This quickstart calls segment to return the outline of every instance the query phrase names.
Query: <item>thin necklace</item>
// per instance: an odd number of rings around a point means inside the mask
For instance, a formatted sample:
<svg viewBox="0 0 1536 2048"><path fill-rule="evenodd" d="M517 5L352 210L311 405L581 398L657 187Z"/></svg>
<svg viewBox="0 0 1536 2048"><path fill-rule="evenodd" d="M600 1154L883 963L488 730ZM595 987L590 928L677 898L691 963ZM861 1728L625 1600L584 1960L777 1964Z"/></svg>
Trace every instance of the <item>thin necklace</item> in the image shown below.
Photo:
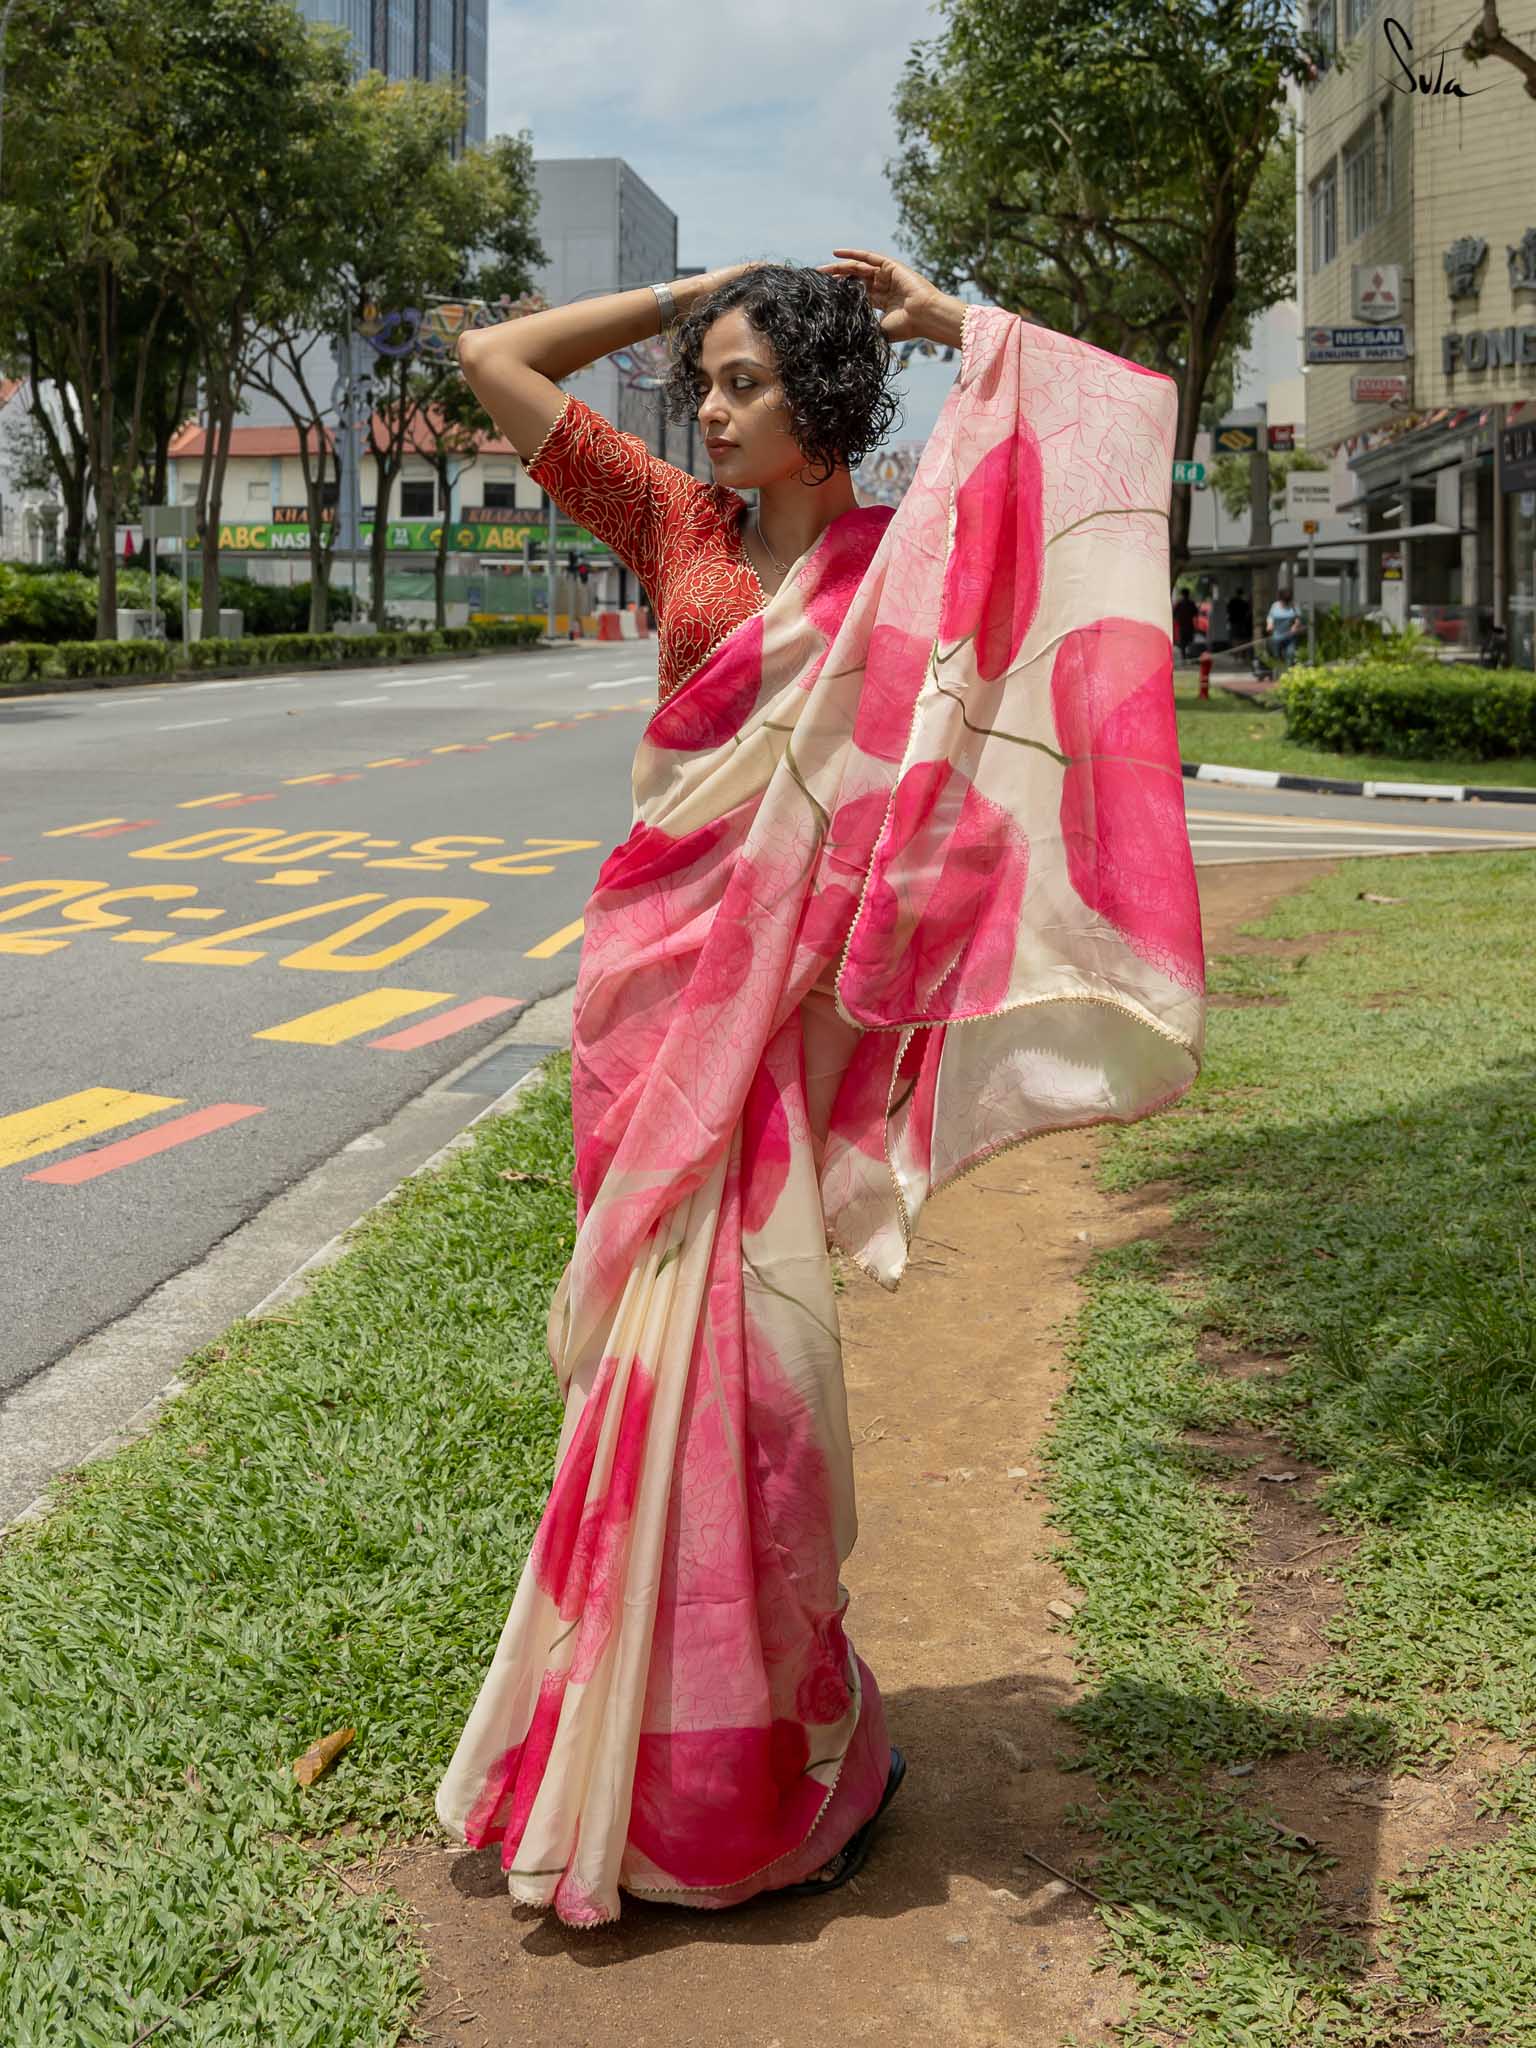
<svg viewBox="0 0 1536 2048"><path fill-rule="evenodd" d="M754 504L753 515L756 534L761 544L781 576L787 573L787 565L780 562L767 542L761 526L759 505Z"/></svg>

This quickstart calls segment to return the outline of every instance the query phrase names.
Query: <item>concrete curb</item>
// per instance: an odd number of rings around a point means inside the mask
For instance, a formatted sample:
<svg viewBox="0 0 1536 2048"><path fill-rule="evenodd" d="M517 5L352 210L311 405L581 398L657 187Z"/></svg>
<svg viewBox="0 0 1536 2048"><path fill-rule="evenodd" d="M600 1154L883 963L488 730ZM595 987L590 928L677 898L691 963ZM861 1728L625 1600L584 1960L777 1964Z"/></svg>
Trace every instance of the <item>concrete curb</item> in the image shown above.
<svg viewBox="0 0 1536 2048"><path fill-rule="evenodd" d="M1252 787L1377 798L1432 799L1459 802L1469 801L1536 804L1536 788L1331 779L1217 764L1181 763L1184 778Z"/></svg>
<svg viewBox="0 0 1536 2048"><path fill-rule="evenodd" d="M527 1046L545 1056L472 1116L461 1128L424 1161L367 1204L353 1220L310 1255L252 1307L234 1315L229 1321L253 1321L304 1294L312 1276L344 1255L353 1234L365 1220L394 1200L408 1183L436 1170L471 1143L475 1128L488 1118L512 1113L519 1097L534 1087L549 1057L569 1047L569 1009L573 988L531 1006L545 1015L536 1021L549 1031L549 1040L536 1043L529 1030L530 1012L525 1012L497 1046L511 1051L520 1035ZM112 1454L146 1435L172 1401L193 1384L180 1372L63 1470L73 1471ZM0 1527L0 1541L17 1529L46 1517L61 1501L53 1483ZM483 1048L463 1063L467 1071L497 1055ZM426 1092L445 1091L447 1084L441 1079ZM138 1311L130 1310L118 1322L126 1322ZM161 1285L174 1286L180 1275Z"/></svg>

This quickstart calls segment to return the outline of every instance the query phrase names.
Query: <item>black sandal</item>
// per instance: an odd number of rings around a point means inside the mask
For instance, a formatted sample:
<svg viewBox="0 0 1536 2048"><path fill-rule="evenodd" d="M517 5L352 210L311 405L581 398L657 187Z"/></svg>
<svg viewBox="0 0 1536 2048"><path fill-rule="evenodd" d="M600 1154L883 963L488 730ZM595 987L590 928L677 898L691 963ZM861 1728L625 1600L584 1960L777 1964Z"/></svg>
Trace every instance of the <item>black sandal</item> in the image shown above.
<svg viewBox="0 0 1536 2048"><path fill-rule="evenodd" d="M776 1889L770 1896L813 1896L836 1890L860 1871L868 1855L878 1823L906 1776L906 1761L900 1749L893 1745L887 1783L879 1805L874 1813L848 1840L832 1859L813 1877Z"/></svg>

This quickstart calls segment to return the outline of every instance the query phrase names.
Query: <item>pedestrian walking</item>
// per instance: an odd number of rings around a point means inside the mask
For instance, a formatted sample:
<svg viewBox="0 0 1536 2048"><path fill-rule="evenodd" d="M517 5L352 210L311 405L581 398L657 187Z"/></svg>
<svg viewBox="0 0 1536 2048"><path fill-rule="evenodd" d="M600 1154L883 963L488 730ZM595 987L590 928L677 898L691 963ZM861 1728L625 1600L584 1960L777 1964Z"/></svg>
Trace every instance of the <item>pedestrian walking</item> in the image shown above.
<svg viewBox="0 0 1536 2048"><path fill-rule="evenodd" d="M1172 608L1174 632L1181 658L1187 661L1191 658L1192 644L1200 608L1187 586L1182 586Z"/></svg>
<svg viewBox="0 0 1536 2048"><path fill-rule="evenodd" d="M1266 628L1279 668L1284 670L1294 658L1299 640L1300 620L1289 587L1281 587L1270 607L1266 621Z"/></svg>
<svg viewBox="0 0 1536 2048"><path fill-rule="evenodd" d="M1232 593L1227 605L1228 628L1232 650L1239 653L1252 654L1252 607L1246 592L1238 589Z"/></svg>
<svg viewBox="0 0 1536 2048"><path fill-rule="evenodd" d="M548 1311L547 1348L566 1405L553 1486L489 1669L437 1795L440 1820L461 1841L499 1845L511 1895L580 1926L617 1919L623 1893L708 1910L835 1889L857 1871L904 1770L874 1674L850 1645L842 1570L856 1535L853 1466L830 1248L895 1291L926 1199L1002 1149L1044 1131L1150 1115L1186 1091L1201 1060L1203 950L1172 709L1165 526L1177 395L1171 381L998 308L962 304L888 256L842 249L817 268L759 263L590 298L465 336L460 367L536 482L639 577L658 605L659 699L633 763L634 828L602 864L585 916L571 1037L577 1239ZM662 329L672 356L665 401L706 435L716 480L696 480L559 388L560 378ZM849 473L892 423L893 341L924 337L960 347L960 372L900 505L859 505Z"/></svg>

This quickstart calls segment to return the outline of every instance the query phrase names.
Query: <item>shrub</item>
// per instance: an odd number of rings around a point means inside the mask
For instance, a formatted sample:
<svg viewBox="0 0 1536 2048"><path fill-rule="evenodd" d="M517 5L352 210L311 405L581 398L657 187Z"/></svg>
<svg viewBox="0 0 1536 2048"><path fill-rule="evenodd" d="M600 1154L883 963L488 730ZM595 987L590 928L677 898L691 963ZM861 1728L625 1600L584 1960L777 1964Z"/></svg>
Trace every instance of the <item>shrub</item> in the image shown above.
<svg viewBox="0 0 1536 2048"><path fill-rule="evenodd" d="M1284 706L1287 739L1325 750L1393 754L1406 758L1483 760L1536 753L1536 677L1509 671L1461 670L1433 662L1369 659L1336 668L1296 667L1276 685Z"/></svg>
<svg viewBox="0 0 1536 2048"><path fill-rule="evenodd" d="M295 666L335 667L361 661L391 661L437 653L536 644L542 631L536 621L511 621L500 624L355 635L292 633L198 640L183 648L161 639L138 641L13 641L0 643L0 686L15 687L53 673L73 678L164 673L172 670L249 669Z"/></svg>
<svg viewBox="0 0 1536 2048"><path fill-rule="evenodd" d="M74 571L20 572L10 565L0 564L0 640L41 642L85 639L95 630L98 586L95 578Z"/></svg>

